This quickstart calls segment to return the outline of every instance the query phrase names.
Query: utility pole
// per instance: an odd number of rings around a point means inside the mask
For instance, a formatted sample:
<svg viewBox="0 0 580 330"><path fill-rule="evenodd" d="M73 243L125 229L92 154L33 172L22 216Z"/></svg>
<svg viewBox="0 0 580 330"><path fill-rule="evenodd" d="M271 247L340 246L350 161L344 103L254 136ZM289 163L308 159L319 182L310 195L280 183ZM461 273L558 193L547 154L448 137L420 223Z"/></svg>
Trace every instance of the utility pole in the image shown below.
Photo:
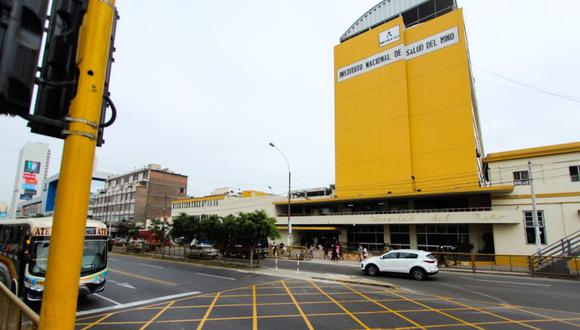
<svg viewBox="0 0 580 330"><path fill-rule="evenodd" d="M286 156L285 155L274 143L270 142L269 145L273 148L277 150L283 157L286 162L288 171L288 206L287 211L288 221L287 219L288 225L288 232L287 243L288 249L292 244L292 233L291 210L291 171L289 162Z"/></svg>
<svg viewBox="0 0 580 330"><path fill-rule="evenodd" d="M162 257L164 256L165 244L164 246L165 240L165 232L166 218L167 198L167 194L165 194L164 197L163 219L163 221L161 235L161 253Z"/></svg>
<svg viewBox="0 0 580 330"><path fill-rule="evenodd" d="M534 178L533 180L531 161L528 161L528 169L531 193L532 207L532 212L533 212L532 216L535 234L535 239L536 251L539 255L541 251L541 231L538 218L536 200L535 192L534 187Z"/></svg>
<svg viewBox="0 0 580 330"><path fill-rule="evenodd" d="M41 310L39 329L43 330L56 329L73 329L75 324L80 270L81 268L91 180L103 99L113 25L115 17L115 0L90 0L84 19L77 55L77 65L80 73L76 95L72 101L68 116L69 126L63 133L65 137L58 191L56 201L53 230L50 245L46 281Z"/></svg>

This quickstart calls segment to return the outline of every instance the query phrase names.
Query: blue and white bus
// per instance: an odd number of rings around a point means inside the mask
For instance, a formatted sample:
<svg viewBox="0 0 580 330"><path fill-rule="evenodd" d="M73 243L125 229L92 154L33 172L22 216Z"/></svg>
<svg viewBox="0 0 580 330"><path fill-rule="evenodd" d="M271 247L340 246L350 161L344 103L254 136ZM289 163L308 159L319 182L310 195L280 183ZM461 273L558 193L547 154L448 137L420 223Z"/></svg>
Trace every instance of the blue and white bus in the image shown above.
<svg viewBox="0 0 580 330"><path fill-rule="evenodd" d="M0 221L0 281L14 293L20 296L26 301L40 301L43 294L53 220L51 216L42 218L35 218ZM103 291L105 286L107 274L108 231L106 226L101 222L93 220L87 220L82 262L80 273L79 294L84 295Z"/></svg>

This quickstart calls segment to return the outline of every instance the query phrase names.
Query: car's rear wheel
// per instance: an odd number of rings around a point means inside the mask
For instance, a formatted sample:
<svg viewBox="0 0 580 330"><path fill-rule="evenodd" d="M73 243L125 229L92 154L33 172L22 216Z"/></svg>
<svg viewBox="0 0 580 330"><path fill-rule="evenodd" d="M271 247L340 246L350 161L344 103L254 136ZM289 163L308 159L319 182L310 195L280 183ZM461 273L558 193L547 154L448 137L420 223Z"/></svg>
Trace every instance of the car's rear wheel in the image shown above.
<svg viewBox="0 0 580 330"><path fill-rule="evenodd" d="M371 264L366 267L366 273L370 276L377 276L379 274L379 270L377 266Z"/></svg>
<svg viewBox="0 0 580 330"><path fill-rule="evenodd" d="M427 276L427 274L425 270L419 267L414 267L416 268L411 269L410 274L413 279L418 280L420 281L425 279Z"/></svg>

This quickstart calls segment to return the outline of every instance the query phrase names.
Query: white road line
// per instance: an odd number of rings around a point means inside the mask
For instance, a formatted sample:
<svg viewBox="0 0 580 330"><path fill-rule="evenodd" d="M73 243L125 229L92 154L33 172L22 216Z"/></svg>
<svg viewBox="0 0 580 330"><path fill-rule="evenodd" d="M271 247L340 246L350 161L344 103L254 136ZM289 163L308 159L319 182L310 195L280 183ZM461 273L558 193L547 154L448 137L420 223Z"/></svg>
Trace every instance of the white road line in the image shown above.
<svg viewBox="0 0 580 330"><path fill-rule="evenodd" d="M102 299L112 303L116 305L122 305L122 304L116 301L101 295L96 293L94 293L94 296L96 296Z"/></svg>
<svg viewBox="0 0 580 330"><path fill-rule="evenodd" d="M490 280L476 279L476 281L485 282L502 283L520 285L534 286L551 287L551 285L549 284L528 283L518 282L508 281Z"/></svg>
<svg viewBox="0 0 580 330"><path fill-rule="evenodd" d="M231 280L235 280L235 278L229 277L220 276L211 274L201 273L197 273L195 274L206 276L214 277L224 279Z"/></svg>
<svg viewBox="0 0 580 330"><path fill-rule="evenodd" d="M164 269L164 267L155 265L153 265L145 263L139 263L139 265L150 267L160 269Z"/></svg>
<svg viewBox="0 0 580 330"><path fill-rule="evenodd" d="M172 295L165 296L149 299L144 300L136 301L129 303L106 307L89 310L77 312L76 315L79 316L103 312L120 309L124 308L137 306L156 302L166 300L182 298L183 297L196 295L202 293L198 291L193 291L189 292Z"/></svg>

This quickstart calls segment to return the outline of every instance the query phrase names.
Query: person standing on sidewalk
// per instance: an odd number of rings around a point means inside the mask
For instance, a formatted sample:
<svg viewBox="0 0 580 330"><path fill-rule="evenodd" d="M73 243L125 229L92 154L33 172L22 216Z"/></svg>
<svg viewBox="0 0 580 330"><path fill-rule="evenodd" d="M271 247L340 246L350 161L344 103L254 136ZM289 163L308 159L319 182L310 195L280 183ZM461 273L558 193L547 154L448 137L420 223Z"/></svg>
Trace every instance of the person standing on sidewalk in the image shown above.
<svg viewBox="0 0 580 330"><path fill-rule="evenodd" d="M337 244L336 243L331 246L331 261L338 261L337 246Z"/></svg>
<svg viewBox="0 0 580 330"><path fill-rule="evenodd" d="M368 257L368 251L366 247L364 247L363 250L363 260L366 260Z"/></svg>

